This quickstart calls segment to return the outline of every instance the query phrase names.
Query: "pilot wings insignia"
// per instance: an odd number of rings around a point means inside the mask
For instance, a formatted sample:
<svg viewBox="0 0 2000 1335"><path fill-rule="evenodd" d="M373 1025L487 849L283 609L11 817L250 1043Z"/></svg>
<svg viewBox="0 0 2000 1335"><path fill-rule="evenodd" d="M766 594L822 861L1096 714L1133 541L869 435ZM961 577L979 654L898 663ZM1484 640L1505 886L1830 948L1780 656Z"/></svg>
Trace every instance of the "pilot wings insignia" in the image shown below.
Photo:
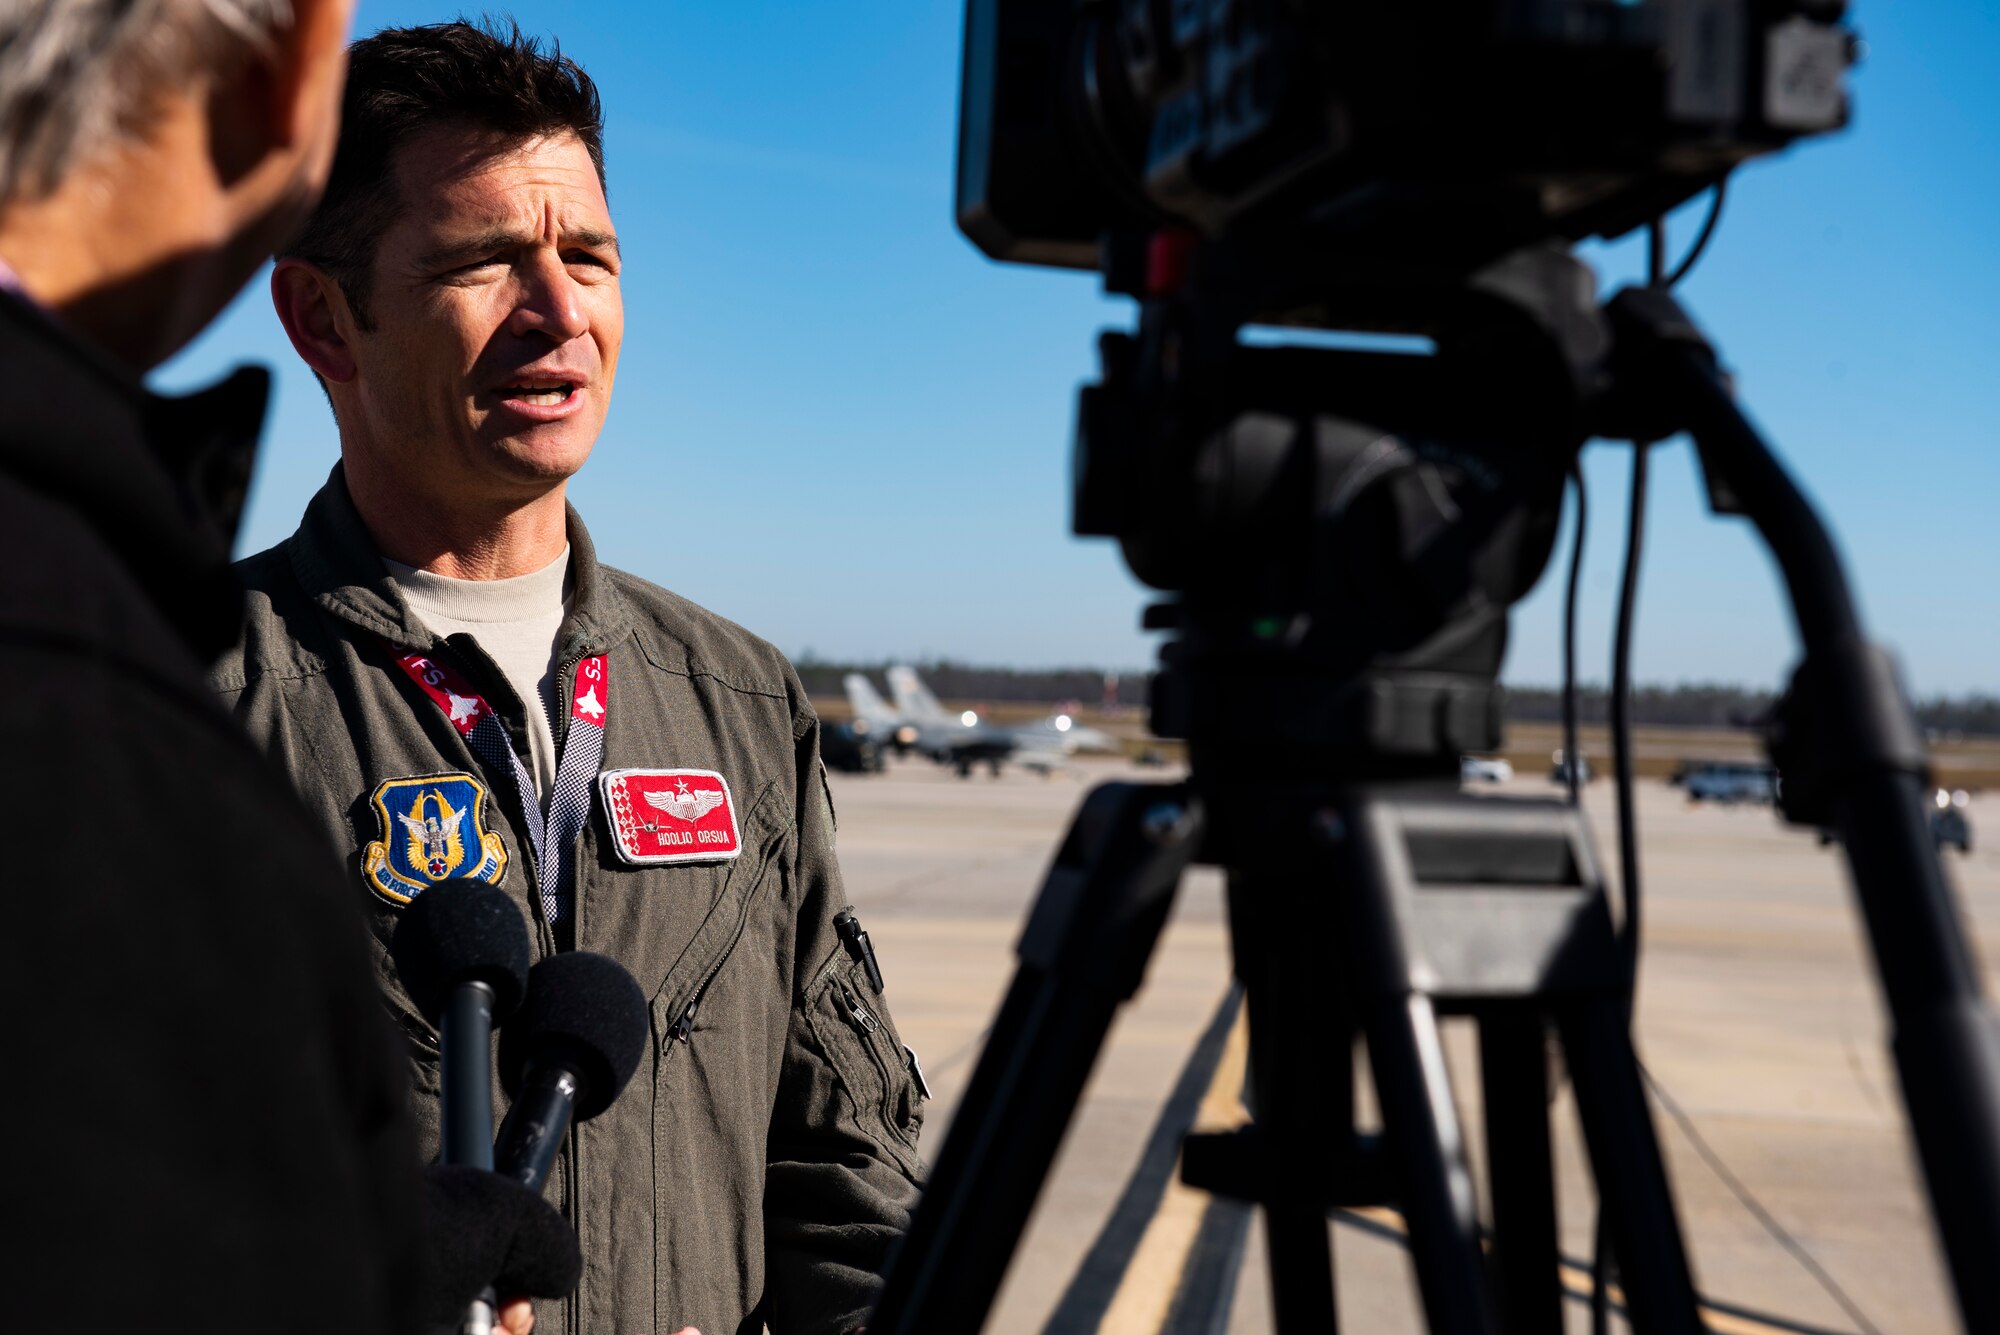
<svg viewBox="0 0 2000 1335"><path fill-rule="evenodd" d="M707 789L690 791L686 781L681 780L675 792L644 791L641 795L648 804L680 820L691 823L697 821L726 800L722 791Z"/></svg>

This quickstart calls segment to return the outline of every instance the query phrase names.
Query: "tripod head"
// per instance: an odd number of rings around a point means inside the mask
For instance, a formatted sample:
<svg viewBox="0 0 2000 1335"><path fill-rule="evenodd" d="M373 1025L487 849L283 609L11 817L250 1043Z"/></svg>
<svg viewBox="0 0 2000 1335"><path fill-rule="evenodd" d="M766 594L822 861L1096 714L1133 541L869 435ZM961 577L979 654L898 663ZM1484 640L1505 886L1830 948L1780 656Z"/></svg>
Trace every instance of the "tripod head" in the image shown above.
<svg viewBox="0 0 2000 1335"><path fill-rule="evenodd" d="M1499 672L1510 609L1537 581L1552 551L1565 476L1586 436L1610 346L1589 270L1560 247L1530 247L1471 276L1407 266L1360 275L1314 257L1169 232L1114 243L1113 283L1129 280L1142 303L1138 330L1101 336L1102 379L1081 392L1075 448L1075 531L1117 538L1135 575L1177 598L1148 610L1150 627L1171 630L1152 698L1154 731L1188 739L1197 757L1256 762L1262 770L1313 778L1455 772L1460 754L1500 744ZM1241 330L1280 283L1313 324L1424 330L1437 348L1431 355L1243 343Z"/></svg>

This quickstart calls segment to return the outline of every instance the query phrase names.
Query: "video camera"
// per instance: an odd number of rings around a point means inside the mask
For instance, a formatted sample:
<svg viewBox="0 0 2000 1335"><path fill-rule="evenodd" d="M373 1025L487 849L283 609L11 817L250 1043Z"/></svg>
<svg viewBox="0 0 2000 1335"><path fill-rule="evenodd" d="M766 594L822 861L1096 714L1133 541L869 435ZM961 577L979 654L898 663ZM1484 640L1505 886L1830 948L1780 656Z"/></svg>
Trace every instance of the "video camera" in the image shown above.
<svg viewBox="0 0 2000 1335"><path fill-rule="evenodd" d="M1310 240L1353 261L1414 261L1469 270L1540 239L1621 235L1714 184L1746 159L1846 124L1845 74L1858 49L1840 0L1454 0L1450 3L1358 3L1354 0L973 0L968 10L956 208L961 229L993 259L1084 269L1103 267L1105 235L1184 225L1206 237L1264 235Z"/></svg>
<svg viewBox="0 0 2000 1335"><path fill-rule="evenodd" d="M968 7L957 204L960 228L994 259L1102 271L1107 289L1142 299L1139 328L1101 336L1102 379L1081 392L1075 450L1074 531L1117 538L1136 577L1180 597L1149 611L1149 625L1173 631L1152 696L1158 733L1311 774L1391 763L1438 769L1500 744L1499 673L1510 607L1533 587L1552 552L1565 477L1588 435L1621 435L1597 400L1610 348L1589 270L1566 253L1569 240L1628 231L1720 181L1743 160L1846 122L1845 74L1857 46L1838 4L1803 0L1469 0L1365 4L1342 0L972 0ZM1435 356L1245 342L1244 325L1423 335Z"/></svg>

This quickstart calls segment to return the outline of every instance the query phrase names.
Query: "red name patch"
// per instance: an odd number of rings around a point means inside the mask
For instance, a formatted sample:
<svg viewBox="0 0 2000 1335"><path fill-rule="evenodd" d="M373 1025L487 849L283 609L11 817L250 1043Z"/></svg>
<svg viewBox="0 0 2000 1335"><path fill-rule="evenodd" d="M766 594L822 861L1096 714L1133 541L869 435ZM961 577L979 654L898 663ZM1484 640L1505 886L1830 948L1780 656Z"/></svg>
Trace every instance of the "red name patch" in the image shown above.
<svg viewBox="0 0 2000 1335"><path fill-rule="evenodd" d="M725 860L736 857L741 850L737 821L726 779L718 772L692 769L622 769L601 773L599 783L615 845L622 860L634 865Z"/></svg>

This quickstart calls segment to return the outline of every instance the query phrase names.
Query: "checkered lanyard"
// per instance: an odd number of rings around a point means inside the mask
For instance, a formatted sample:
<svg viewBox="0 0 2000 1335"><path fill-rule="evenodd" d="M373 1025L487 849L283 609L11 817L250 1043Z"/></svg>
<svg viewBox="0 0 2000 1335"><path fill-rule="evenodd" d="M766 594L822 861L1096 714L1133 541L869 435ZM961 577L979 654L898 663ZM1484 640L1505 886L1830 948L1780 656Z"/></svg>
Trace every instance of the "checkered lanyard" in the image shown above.
<svg viewBox="0 0 2000 1335"><path fill-rule="evenodd" d="M567 855L588 820L592 787L601 764L608 707L606 660L601 656L583 658L575 667L570 720L545 814L535 799L535 783L494 710L454 669L425 655L411 653L397 658L397 664L440 709L486 767L512 772L521 818L534 852L543 914L552 927L561 925L570 915L576 870Z"/></svg>

